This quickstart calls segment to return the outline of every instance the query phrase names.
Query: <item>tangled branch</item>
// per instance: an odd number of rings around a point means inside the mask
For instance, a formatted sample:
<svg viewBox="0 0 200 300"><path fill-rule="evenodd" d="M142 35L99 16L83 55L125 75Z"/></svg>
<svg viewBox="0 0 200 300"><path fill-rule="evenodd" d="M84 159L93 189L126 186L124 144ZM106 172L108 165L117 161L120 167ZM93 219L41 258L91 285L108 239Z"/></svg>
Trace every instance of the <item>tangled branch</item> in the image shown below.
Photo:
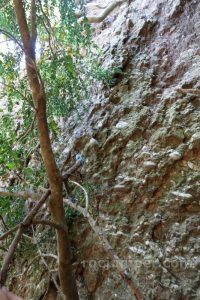
<svg viewBox="0 0 200 300"><path fill-rule="evenodd" d="M11 33L4 29L0 28L0 33L1 33L6 36L16 44L22 49L23 52L24 50L24 49L22 45L15 37L15 35L14 37Z"/></svg>
<svg viewBox="0 0 200 300"><path fill-rule="evenodd" d="M35 229L31 229L33 230L33 236L37 246L38 252L43 264L46 268L52 279L54 284L57 289L57 291L58 291L61 298L62 299L64 299L65 298L60 288L60 286L59 286L55 277L52 273L52 272L47 263L45 259L45 257L49 257L49 256L57 260L58 258L57 256L49 254L43 254L42 251L41 251L38 243L37 240L34 230Z"/></svg>
<svg viewBox="0 0 200 300"><path fill-rule="evenodd" d="M132 293L135 297L138 300L142 300L144 299L142 295L137 286L133 283L132 279L129 274L129 270L125 269L121 264L120 262L120 258L118 256L115 252L113 248L110 244L103 230L98 226L97 226L95 221L88 211L87 208L84 208L74 203L73 203L68 199L64 199L63 202L80 213L87 219L92 229L96 234L101 241L102 245L104 249L108 254L111 259L115 261L115 264L118 271L121 277L124 281L129 287ZM88 196L87 191L85 197ZM82 186L81 189L85 190ZM88 200L86 198L86 204ZM80 186L82 185L78 184L80 188Z"/></svg>
<svg viewBox="0 0 200 300"><path fill-rule="evenodd" d="M21 142L24 138L28 136L30 132L34 129L34 124L36 119L35 115L33 119L33 120L27 130L17 139L16 143L17 143Z"/></svg>
<svg viewBox="0 0 200 300"><path fill-rule="evenodd" d="M9 267L14 255L14 253L20 241L25 228L29 226L30 226L31 223L33 219L36 215L38 211L42 206L51 193L50 190L47 190L45 194L41 197L40 201L36 204L30 212L24 219L22 223L16 226L12 229L11 228L12 232L7 233L7 236L16 230L17 230L15 237L12 242L10 246L2 264L2 266L0 274L0 286L3 286L6 280ZM6 233L5 232L4 237L6 234Z"/></svg>
<svg viewBox="0 0 200 300"><path fill-rule="evenodd" d="M20 224L19 224L15 226L11 229L6 232L2 235L0 237L0 241L3 241L5 239L14 232L20 227Z"/></svg>
<svg viewBox="0 0 200 300"><path fill-rule="evenodd" d="M56 260L59 258L55 255L49 254L42 254L44 253L40 254L34 257L30 262L23 272L23 273L16 275L22 277L27 273L31 266L34 262L35 261L39 259L41 259L41 257L52 258Z"/></svg>

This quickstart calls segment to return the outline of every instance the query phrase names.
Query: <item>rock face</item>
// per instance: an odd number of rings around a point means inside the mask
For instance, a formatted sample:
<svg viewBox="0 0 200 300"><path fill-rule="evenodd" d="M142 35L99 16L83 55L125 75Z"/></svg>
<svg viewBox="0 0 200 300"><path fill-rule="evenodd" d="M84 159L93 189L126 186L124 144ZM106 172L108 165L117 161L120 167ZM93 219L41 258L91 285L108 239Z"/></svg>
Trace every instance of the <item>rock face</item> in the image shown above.
<svg viewBox="0 0 200 300"><path fill-rule="evenodd" d="M98 224L105 229L108 239L123 262L127 264L134 279L140 288L146 299L166 300L179 299L200 299L200 289L199 257L200 249L199 185L200 173L200 99L198 94L188 93L185 89L200 89L200 65L199 32L200 2L196 1L173 0L165 1L135 0L137 1L126 1L109 16L101 25L95 26L95 39L104 52L103 65L117 67L123 72L115 74L115 85L110 88L99 88L89 111L80 122L79 128L70 131L65 142L73 155L80 153L85 156L86 162L82 170L83 182L94 188L91 203L92 210L98 217ZM90 230L84 219L72 224L73 242L78 251L76 257L82 266L81 273L89 293L93 299L133 299L128 289L123 283L112 264L107 261L100 242ZM67 143L71 135L71 144Z"/></svg>
<svg viewBox="0 0 200 300"><path fill-rule="evenodd" d="M95 26L94 39L103 50L104 56L102 65L119 68L114 75L114 83L112 87L97 86L87 112L82 112L82 118L78 121L71 119L65 124L64 133L63 153L60 161L74 157L78 154L85 156L85 163L81 171L83 184L91 193L91 212L97 219L98 224L105 230L108 239L123 263L127 265L132 277L147 300L200 300L200 219L199 215L200 209L199 195L200 190L200 95L191 91L200 89L200 4L198 0L136 0L134 1L125 1L101 24ZM114 263L109 261L98 238L91 230L85 219L79 218L74 221L70 228L72 243L75 250L76 272L80 288L81 299L108 300L106 299L130 300L134 298L117 273ZM39 292L33 299L38 299Z"/></svg>

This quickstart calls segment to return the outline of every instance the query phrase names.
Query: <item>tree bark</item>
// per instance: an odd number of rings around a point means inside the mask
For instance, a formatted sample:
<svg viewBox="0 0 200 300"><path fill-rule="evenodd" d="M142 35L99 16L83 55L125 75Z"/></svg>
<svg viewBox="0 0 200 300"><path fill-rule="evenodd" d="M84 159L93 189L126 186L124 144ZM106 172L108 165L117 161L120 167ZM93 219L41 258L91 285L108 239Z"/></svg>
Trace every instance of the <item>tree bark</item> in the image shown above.
<svg viewBox="0 0 200 300"><path fill-rule="evenodd" d="M51 145L49 134L46 111L46 97L44 87L37 69L35 57L36 28L31 28L32 35L31 35L28 27L27 20L22 0L13 0L15 12L24 50L26 62L26 68L35 108L36 117L41 151L51 191L50 210L52 216L53 222L65 229L66 230L56 229L57 241L57 248L59 261L58 262L58 266L61 288L66 300L77 300L79 299L71 264L71 258L70 243L68 235L64 212L62 192L62 179L59 171L57 167ZM32 14L35 14L35 1L32 1L32 5L31 10ZM36 26L35 15L32 19L32 26Z"/></svg>

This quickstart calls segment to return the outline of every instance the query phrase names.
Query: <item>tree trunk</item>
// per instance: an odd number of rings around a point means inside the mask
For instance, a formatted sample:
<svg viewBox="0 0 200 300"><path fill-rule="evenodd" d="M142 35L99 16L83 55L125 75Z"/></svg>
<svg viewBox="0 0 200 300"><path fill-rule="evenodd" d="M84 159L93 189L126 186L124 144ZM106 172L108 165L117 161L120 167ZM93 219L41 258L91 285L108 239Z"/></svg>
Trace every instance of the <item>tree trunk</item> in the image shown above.
<svg viewBox="0 0 200 300"><path fill-rule="evenodd" d="M30 86L34 102L41 151L50 186L51 193L50 210L53 221L67 230L56 230L58 258L59 258L58 265L61 288L66 300L75 300L79 299L71 264L71 258L70 243L68 235L64 212L62 192L62 179L59 171L57 167L51 145L47 121L46 110L46 99L44 87L38 72L35 57L36 26L35 9L35 1L32 0L31 22L32 21L31 35L29 30L22 0L14 0L14 8L25 54L26 60L26 68Z"/></svg>

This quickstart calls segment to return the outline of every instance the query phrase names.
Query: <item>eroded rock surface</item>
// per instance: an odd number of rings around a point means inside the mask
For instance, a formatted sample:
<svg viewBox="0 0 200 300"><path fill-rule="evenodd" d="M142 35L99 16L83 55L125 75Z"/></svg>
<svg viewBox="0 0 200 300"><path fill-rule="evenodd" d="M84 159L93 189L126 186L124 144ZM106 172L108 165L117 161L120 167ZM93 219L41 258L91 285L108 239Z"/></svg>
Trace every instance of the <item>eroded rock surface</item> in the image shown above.
<svg viewBox="0 0 200 300"><path fill-rule="evenodd" d="M99 88L89 112L85 114L78 130L83 134L78 137L74 134L69 147L73 153L81 153L86 157L86 163L82 170L83 182L91 185L95 191L91 201L100 225L104 228L111 243L120 257L127 263L134 279L147 299L167 300L178 299L200 299L200 282L199 263L200 243L199 192L200 166L199 162L200 150L200 115L199 96L191 93L185 93L180 89L200 89L200 52L199 48L200 16L200 5L198 1L135 1L126 1L101 25L96 26L96 41L104 50L104 58L103 65L119 67L123 74L116 74L116 83L111 89ZM86 261L82 273L92 299L133 299L128 289L122 282L111 263L106 264L106 255L103 251L100 244L83 220L73 226L73 240L78 250L77 258L79 262ZM75 229L78 224L80 229Z"/></svg>

